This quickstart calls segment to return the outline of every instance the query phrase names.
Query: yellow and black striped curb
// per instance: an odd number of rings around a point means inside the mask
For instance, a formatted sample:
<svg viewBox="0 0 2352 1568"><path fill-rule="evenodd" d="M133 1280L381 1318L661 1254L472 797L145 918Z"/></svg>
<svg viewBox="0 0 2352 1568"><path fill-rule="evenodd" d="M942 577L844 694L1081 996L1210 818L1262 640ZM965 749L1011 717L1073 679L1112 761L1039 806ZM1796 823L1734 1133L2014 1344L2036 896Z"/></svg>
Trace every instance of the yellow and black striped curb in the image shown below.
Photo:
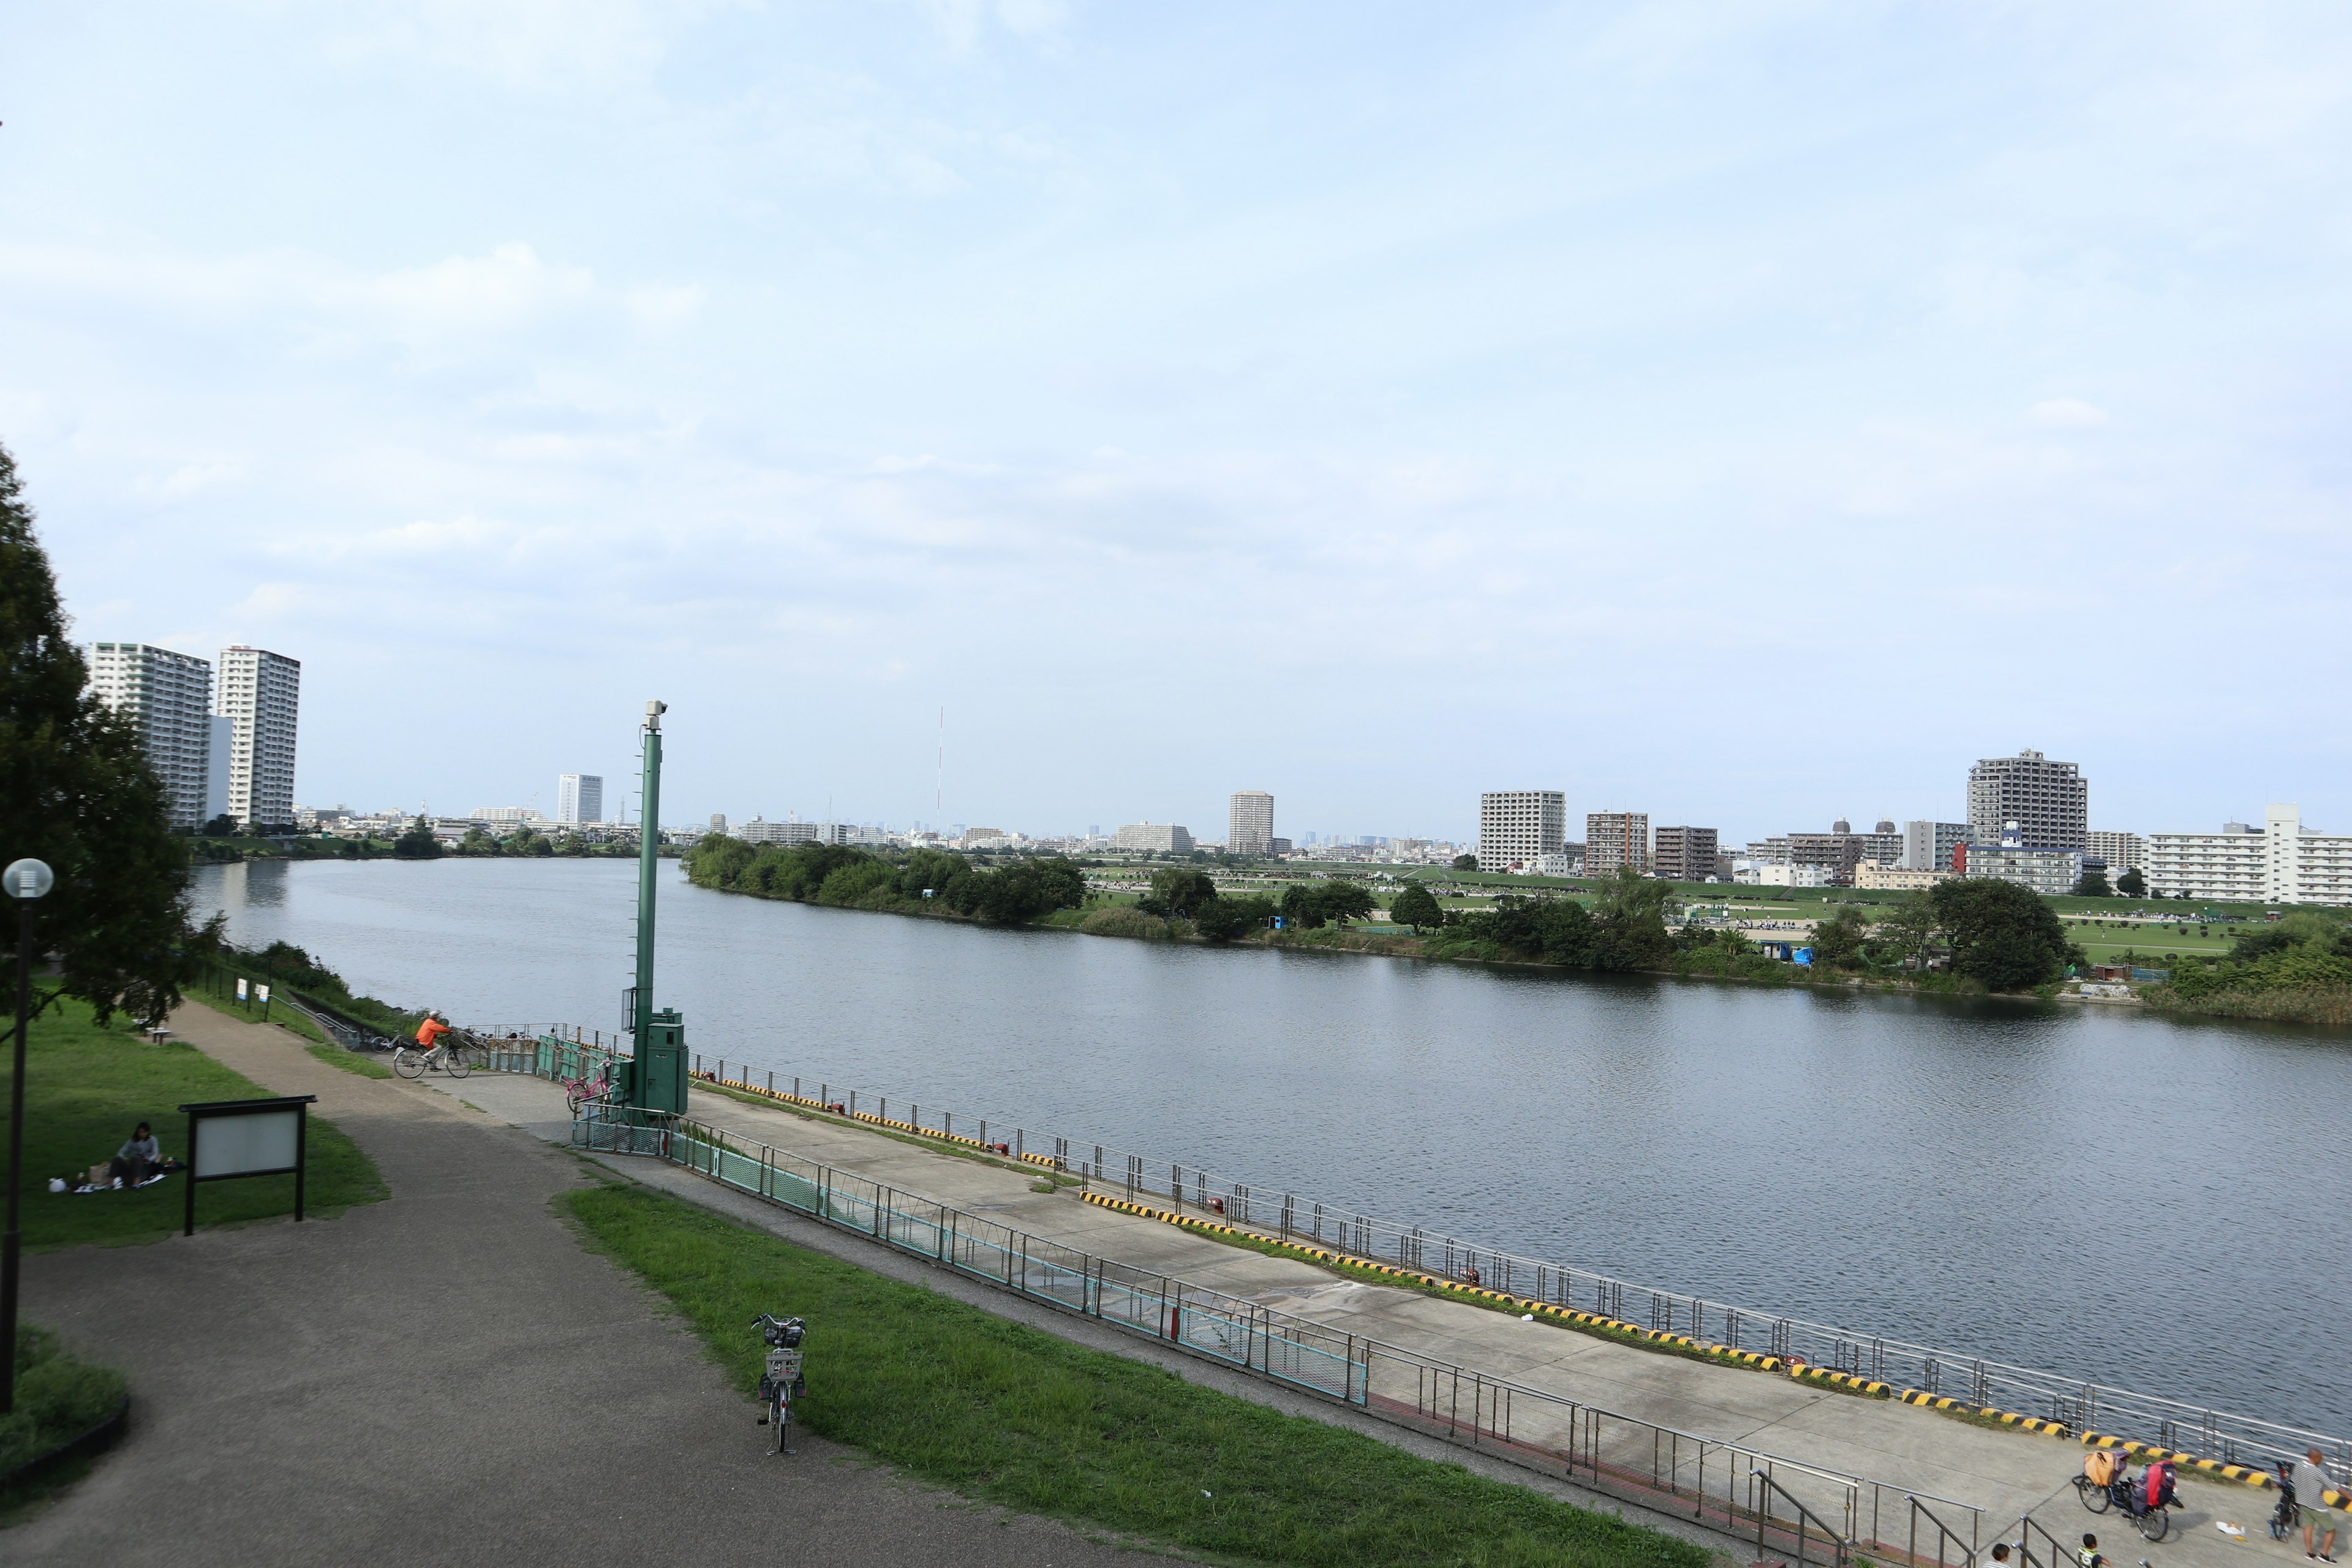
<svg viewBox="0 0 2352 1568"><path fill-rule="evenodd" d="M2073 1430L2063 1423L2027 1415L1993 1407L1977 1405L1948 1396L1938 1396L1916 1388L1904 1388L1897 1395L1904 1403L1990 1419L2026 1431L2062 1437L2072 1437Z"/></svg>
<svg viewBox="0 0 2352 1568"><path fill-rule="evenodd" d="M1152 1206L1090 1192L1080 1194L1084 1202L1210 1236L1231 1236L1326 1265L1373 1273L1521 1311L1545 1321L1649 1344L1678 1347L1701 1356L1769 1372L1784 1370L1780 1358L1703 1342L1687 1335L1652 1329L1529 1298L1519 1297L1418 1270L1391 1265L1301 1243L1283 1241L1223 1223L1170 1212Z"/></svg>
<svg viewBox="0 0 2352 1568"><path fill-rule="evenodd" d="M2168 1460L2200 1472L2260 1489L2276 1489L2280 1482L2273 1473L2255 1468L2225 1463L2116 1436L2091 1432L2084 1434L2081 1441L2087 1447L2116 1450L2140 1460ZM2332 1489L2323 1491L2322 1500L2327 1507L2341 1508L2352 1505L2346 1492Z"/></svg>
<svg viewBox="0 0 2352 1568"><path fill-rule="evenodd" d="M809 1097L795 1095L744 1081L722 1079L707 1071L694 1071L689 1076L724 1089L781 1103L790 1104L877 1127L992 1153L997 1152L996 1145L965 1135L953 1133L865 1111L854 1110ZM1025 1152L1017 1157L1024 1161L1058 1169L1059 1162L1050 1156Z"/></svg>

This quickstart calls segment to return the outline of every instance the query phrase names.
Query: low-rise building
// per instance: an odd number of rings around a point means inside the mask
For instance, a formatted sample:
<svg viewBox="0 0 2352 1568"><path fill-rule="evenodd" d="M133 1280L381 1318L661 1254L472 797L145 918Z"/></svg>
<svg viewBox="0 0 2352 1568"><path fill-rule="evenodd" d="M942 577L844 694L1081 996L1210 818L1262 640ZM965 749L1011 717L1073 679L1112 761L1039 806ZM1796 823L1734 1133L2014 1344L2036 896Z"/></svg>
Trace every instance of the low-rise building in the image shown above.
<svg viewBox="0 0 2352 1568"><path fill-rule="evenodd" d="M1734 881L1738 884L1769 887L1812 888L1837 885L1837 868L1812 862L1743 858L1735 862Z"/></svg>
<svg viewBox="0 0 2352 1568"><path fill-rule="evenodd" d="M1875 859L1865 859L1857 863L1852 885L1859 889L1904 890L1923 890L1958 874L1949 869L1916 869L1898 865L1888 865Z"/></svg>
<svg viewBox="0 0 2352 1568"><path fill-rule="evenodd" d="M1965 847L1963 874L1970 879L1993 879L2021 884L2044 896L2070 895L2082 876L2085 857L2082 849L2028 847L2017 822L2005 824L2000 843L1989 845L1971 844Z"/></svg>

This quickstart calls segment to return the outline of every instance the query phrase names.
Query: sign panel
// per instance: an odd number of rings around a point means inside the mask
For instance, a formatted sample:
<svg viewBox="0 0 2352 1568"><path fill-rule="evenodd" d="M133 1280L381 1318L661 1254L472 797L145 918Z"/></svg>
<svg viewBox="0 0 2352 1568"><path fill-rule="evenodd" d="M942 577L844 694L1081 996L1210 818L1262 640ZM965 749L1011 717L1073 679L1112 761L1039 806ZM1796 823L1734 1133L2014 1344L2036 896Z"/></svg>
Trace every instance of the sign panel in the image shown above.
<svg viewBox="0 0 2352 1568"><path fill-rule="evenodd" d="M257 989L257 999L266 1004L270 999L271 988L268 984L265 983L259 984Z"/></svg>
<svg viewBox="0 0 2352 1568"><path fill-rule="evenodd" d="M191 1157L192 1176L198 1181L246 1174L289 1171L296 1168L302 1112L298 1106L281 1111L199 1118L194 1123L194 1145Z"/></svg>
<svg viewBox="0 0 2352 1568"><path fill-rule="evenodd" d="M247 1001L248 997L248 982L245 977L240 977L236 981L236 998L241 1003Z"/></svg>

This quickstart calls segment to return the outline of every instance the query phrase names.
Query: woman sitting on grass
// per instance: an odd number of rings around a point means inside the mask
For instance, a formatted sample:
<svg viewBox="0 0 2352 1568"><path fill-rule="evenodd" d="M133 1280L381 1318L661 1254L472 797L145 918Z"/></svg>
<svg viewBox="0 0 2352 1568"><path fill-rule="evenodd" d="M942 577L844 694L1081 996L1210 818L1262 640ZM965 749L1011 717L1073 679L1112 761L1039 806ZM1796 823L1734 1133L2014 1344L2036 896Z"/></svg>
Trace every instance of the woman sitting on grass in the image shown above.
<svg viewBox="0 0 2352 1568"><path fill-rule="evenodd" d="M110 1174L114 1181L133 1187L142 1184L157 1171L161 1162L159 1143L146 1121L137 1125L130 1140L122 1145L110 1163Z"/></svg>

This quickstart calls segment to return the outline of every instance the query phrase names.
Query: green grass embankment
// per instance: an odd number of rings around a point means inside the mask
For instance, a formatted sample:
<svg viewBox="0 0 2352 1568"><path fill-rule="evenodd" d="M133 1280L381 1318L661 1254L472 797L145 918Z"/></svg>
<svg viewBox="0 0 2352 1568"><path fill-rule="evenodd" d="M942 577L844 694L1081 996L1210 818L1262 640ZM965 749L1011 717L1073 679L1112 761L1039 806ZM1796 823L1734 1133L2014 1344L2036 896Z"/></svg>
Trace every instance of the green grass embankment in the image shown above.
<svg viewBox="0 0 2352 1568"><path fill-rule="evenodd" d="M53 1333L26 1322L17 1325L15 1361L15 1409L0 1419L0 1475L10 1471L83 1435L112 1415L120 1406L127 1388L122 1375L115 1370L86 1363L62 1350ZM85 1459L47 1468L45 1473L0 1488L0 1526L14 1522L28 1508L88 1473L91 1461Z"/></svg>
<svg viewBox="0 0 2352 1568"><path fill-rule="evenodd" d="M299 1038L308 1053L321 1061L355 1075L375 1079L387 1079L393 1076L389 1067L371 1056L345 1049L328 1037L319 1026L299 1009L286 1006L272 1006L268 1023ZM260 1022L259 1015L230 1001L222 1001L201 992L188 994L183 1000L205 1006L226 1016L247 1022Z"/></svg>
<svg viewBox="0 0 2352 1568"><path fill-rule="evenodd" d="M808 1395L796 1408L813 1429L934 1483L1005 1507L1226 1561L1351 1568L1440 1563L1612 1568L1705 1568L1706 1554L1696 1546L1446 1464L1418 1458L1364 1436L1192 1385L1166 1371L1073 1344L919 1288L893 1281L640 1188L605 1184L561 1198L597 1245L675 1303L750 1400L761 1347L745 1326L761 1310L806 1318Z"/></svg>
<svg viewBox="0 0 2352 1568"><path fill-rule="evenodd" d="M186 1118L175 1110L182 1103L265 1097L270 1092L183 1042L151 1043L121 1020L101 1029L85 1005L67 998L52 1006L31 1026L27 1045L26 1141L21 1194L23 1247L30 1252L86 1244L118 1245L154 1241L179 1229L186 1194L179 1174L147 1188L82 1194L47 1191L51 1177L79 1177L91 1165L110 1159L142 1120L152 1125L165 1155L185 1159ZM306 1214L323 1218L388 1194L373 1162L333 1123L313 1114L309 1121ZM199 1224L206 1227L247 1222L292 1212L294 1178L289 1174L206 1184L197 1202ZM9 1093L11 1074L0 1058L0 1094Z"/></svg>

